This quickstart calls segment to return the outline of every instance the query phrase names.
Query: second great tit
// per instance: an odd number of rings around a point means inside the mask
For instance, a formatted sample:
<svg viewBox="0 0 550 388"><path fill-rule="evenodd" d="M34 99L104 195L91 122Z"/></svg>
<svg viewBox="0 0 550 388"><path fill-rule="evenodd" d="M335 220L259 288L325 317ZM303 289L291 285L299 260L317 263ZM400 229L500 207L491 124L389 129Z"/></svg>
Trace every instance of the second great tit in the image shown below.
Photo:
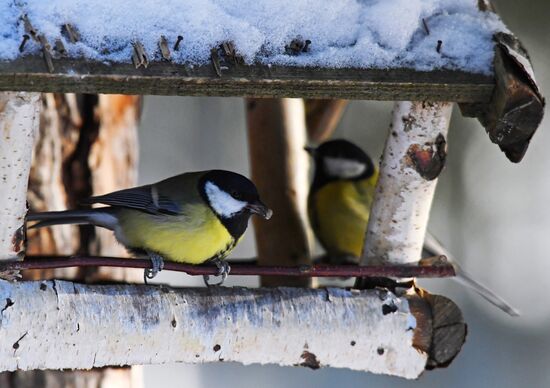
<svg viewBox="0 0 550 388"><path fill-rule="evenodd" d="M153 278L163 265L163 259L190 264L200 264L210 260L215 261L224 279L230 267L223 261L240 240L247 227L250 216L256 214L266 219L271 217L272 211L262 203L255 185L247 178L234 172L219 170L206 171L186 173L169 178L157 183L118 191L112 193L90 198L87 203L109 205L101 208L36 213L28 215L27 221L39 221L31 227L40 227L61 224L89 224L109 229L113 231L117 240L132 252L146 252L153 263L153 270L146 270L146 278Z"/></svg>
<svg viewBox="0 0 550 388"><path fill-rule="evenodd" d="M334 264L353 263L357 264L361 255L366 230L371 206L374 198L375 187L378 179L378 170L368 155L361 149L349 141L343 140L330 140L315 148L306 148L314 160L314 175L308 198L308 215L315 235L327 253L326 260Z"/></svg>
<svg viewBox="0 0 550 388"><path fill-rule="evenodd" d="M371 158L360 148L347 140L330 140L315 148L305 147L314 159L314 176L308 199L308 210L310 221L315 235L327 253L322 260L334 264L352 263L357 265L360 260L371 207L379 173ZM512 316L519 315L518 311L488 288L475 280L459 266L448 251L442 246L432 234L428 232L424 244L424 251L431 255L445 255L454 268L456 275L453 279L475 291L488 301Z"/></svg>

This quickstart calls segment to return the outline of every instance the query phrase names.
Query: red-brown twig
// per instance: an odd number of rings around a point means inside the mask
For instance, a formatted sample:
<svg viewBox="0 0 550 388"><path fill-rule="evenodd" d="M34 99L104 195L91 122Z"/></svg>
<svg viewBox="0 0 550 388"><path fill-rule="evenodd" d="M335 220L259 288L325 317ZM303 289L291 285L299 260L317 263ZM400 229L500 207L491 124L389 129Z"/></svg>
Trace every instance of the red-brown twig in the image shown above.
<svg viewBox="0 0 550 388"><path fill-rule="evenodd" d="M259 266L252 263L254 262L231 261L231 275L285 276L312 277L396 277L400 278L413 277L434 278L456 276L453 266L445 261L445 256L424 259L424 262L437 263L429 265L372 265L366 266L344 265L331 265L319 264L288 267L282 266ZM14 261L0 264L0 272L18 270L97 266L136 268L151 268L151 262L147 259L134 259L111 257L87 256L27 256L24 261ZM190 275L216 275L218 271L217 267L212 264L194 265L165 261L164 270L184 272Z"/></svg>

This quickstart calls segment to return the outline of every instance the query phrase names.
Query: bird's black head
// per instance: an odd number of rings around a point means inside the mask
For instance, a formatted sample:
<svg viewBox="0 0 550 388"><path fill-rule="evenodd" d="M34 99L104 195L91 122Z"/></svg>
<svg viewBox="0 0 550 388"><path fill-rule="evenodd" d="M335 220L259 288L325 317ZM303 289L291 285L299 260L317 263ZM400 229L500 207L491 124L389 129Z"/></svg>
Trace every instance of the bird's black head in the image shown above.
<svg viewBox="0 0 550 388"><path fill-rule="evenodd" d="M339 139L325 142L316 148L305 148L313 156L315 164L314 186L319 186L334 180L358 180L371 177L375 171L374 165L370 157L360 148L347 140Z"/></svg>
<svg viewBox="0 0 550 388"><path fill-rule="evenodd" d="M255 214L267 219L271 218L272 212L266 205L261 202L257 189L253 182L241 175L233 172L221 170L211 170L203 175L199 183L199 190L201 194L210 207L234 237L237 233L239 236L245 231L249 216Z"/></svg>

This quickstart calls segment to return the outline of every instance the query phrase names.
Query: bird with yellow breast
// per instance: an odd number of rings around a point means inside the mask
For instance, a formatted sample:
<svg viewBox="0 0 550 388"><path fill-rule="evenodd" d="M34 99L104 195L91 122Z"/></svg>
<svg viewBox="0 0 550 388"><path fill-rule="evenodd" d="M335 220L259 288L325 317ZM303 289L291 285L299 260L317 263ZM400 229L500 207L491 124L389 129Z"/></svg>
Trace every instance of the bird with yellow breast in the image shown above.
<svg viewBox="0 0 550 388"><path fill-rule="evenodd" d="M255 185L245 177L233 172L221 170L206 171L186 173L169 178L157 183L118 191L90 198L86 203L108 205L104 207L88 209L34 213L28 214L27 221L38 221L31 227L41 227L62 224L89 224L109 229L113 231L117 240L132 252L147 254L151 260L153 268L145 271L146 278L152 279L163 267L164 260L193 264L200 264L210 260L217 265L223 281L230 269L228 264L223 260L240 241L247 227L250 216L255 214L269 220L273 212L262 203Z"/></svg>
<svg viewBox="0 0 550 388"><path fill-rule="evenodd" d="M325 142L316 148L305 147L314 160L314 175L308 198L308 214L315 235L327 254L320 260L333 264L358 264L361 257L365 235L378 177L378 169L367 154L361 148L346 140L339 139ZM494 305L513 316L519 315L518 311L488 288L475 280L459 266L450 253L429 231L424 242L424 251L433 256L445 255L454 268L456 276L452 279L470 288Z"/></svg>

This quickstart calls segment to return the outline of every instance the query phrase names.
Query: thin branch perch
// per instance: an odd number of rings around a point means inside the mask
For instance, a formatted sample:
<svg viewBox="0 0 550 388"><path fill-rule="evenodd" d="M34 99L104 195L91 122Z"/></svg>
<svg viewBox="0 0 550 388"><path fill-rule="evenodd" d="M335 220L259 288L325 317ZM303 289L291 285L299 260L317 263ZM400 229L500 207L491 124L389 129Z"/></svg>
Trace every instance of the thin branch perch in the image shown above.
<svg viewBox="0 0 550 388"><path fill-rule="evenodd" d="M450 277L454 276L453 266L445 261L444 256L426 259L425 262L437 262L437 264L429 265L416 264L394 265L375 265L365 266L343 265L313 265L291 266L259 266L251 262L247 264L231 262L231 270L230 275L263 276L320 277L420 277L429 278ZM23 262L10 262L0 265L0 272L10 270L41 269L76 267L87 267L98 266L132 268L151 268L151 262L147 259L133 259L113 257L87 256L27 256ZM198 266L172 262L165 262L164 270L184 272L190 275L214 275L219 271L215 265L204 265Z"/></svg>

